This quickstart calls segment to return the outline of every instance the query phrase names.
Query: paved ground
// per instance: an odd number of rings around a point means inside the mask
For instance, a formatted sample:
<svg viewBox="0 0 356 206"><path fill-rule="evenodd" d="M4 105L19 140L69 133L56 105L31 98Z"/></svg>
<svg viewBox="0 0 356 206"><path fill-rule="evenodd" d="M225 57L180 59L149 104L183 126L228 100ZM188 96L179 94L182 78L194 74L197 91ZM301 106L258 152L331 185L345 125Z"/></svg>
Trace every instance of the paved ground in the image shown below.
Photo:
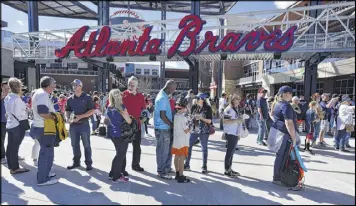
<svg viewBox="0 0 356 206"><path fill-rule="evenodd" d="M36 167L34 167L30 157L33 140L27 136L20 147L20 155L27 158L20 164L32 170L28 173L11 176L6 165L1 165L1 200L1 204L182 204L205 204L209 205L222 204L349 204L355 204L355 150L348 154L338 152L329 147L323 150L315 150L316 156L302 153L306 166L309 170L306 174L306 189L302 191L290 191L286 188L274 185L271 182L275 155L266 148L255 143L256 132L251 131L251 135L247 139L242 139L239 143L240 151L235 152L233 167L236 171L240 172L242 176L237 179L232 179L222 176L224 164L225 144L220 138L222 132L218 132L209 139L209 151L208 168L210 172L206 175L199 173L202 162L200 146L194 147L191 165L192 171L185 173L191 178L192 182L187 184L179 184L175 181L164 180L156 178L155 139L146 137L142 142L141 166L145 168L145 173L139 173L132 171L129 163L127 169L130 174L130 183L112 184L107 178L115 150L111 141L98 136L92 136L93 164L94 170L87 172L84 168L68 171L65 167L71 164L72 152L69 140L62 142L59 148L55 148L55 160L53 170L61 182L53 186L41 187L36 186ZM132 148L130 145L127 159L130 164L132 157ZM350 145L355 146L355 142L353 138ZM328 138L327 142L331 145L332 139ZM149 133L153 135L153 130L149 128Z"/></svg>

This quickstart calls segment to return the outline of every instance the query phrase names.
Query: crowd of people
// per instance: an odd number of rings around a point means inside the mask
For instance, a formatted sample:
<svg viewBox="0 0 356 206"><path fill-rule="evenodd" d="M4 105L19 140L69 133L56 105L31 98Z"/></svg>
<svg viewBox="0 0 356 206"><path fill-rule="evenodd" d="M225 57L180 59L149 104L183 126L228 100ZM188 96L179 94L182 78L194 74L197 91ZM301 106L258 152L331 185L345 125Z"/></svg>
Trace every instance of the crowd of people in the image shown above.
<svg viewBox="0 0 356 206"><path fill-rule="evenodd" d="M81 158L80 139L83 143L86 171L93 170L92 152L90 136L98 134L98 130L101 123L105 124L107 136L113 143L116 151L108 177L113 183L129 181L129 174L126 169L126 156L128 145L132 142L133 150L131 165L132 170L138 172L145 171L141 164L141 140L144 133L148 134L147 126L152 116L154 121L154 131L157 142L156 147L156 155L157 173L160 178L171 180L174 173L178 183L187 183L191 180L184 175L184 171L189 171L193 145L200 142L202 153L202 165L201 170L203 174L208 173L208 148L209 136L214 133L213 119L216 114L220 119L220 128L223 132L223 138L226 142L226 151L224 165L224 175L232 178L241 175L232 169L233 156L240 138L245 136L247 131L252 128L252 119L256 120L258 126L257 144L267 146L275 139L282 139L276 151L277 155L275 160L273 182L281 185L280 172L286 148L301 146L300 134L303 130L306 134L304 150L314 154L310 148L327 146L324 140L325 134L329 133L334 136L334 148L346 153L354 122L354 99L350 99L347 95L314 94L309 102L305 101L303 96L293 97L293 89L288 86L282 86L275 97L266 98L268 91L263 88L259 88L257 96L250 94L244 95L223 93L220 99L209 99L209 95L201 92L195 94L192 90L188 91L186 96L174 97L177 86L175 80L168 80L160 92L153 98L148 94L139 93L138 79L133 76L128 79L127 90L112 89L109 93L95 92L87 93L83 91L84 84L77 78L72 83L72 92L60 93L55 90L57 84L53 78L46 76L40 79L40 87L29 94L24 95L22 83L18 78L11 78L6 82L2 82L1 113L1 140L2 144L1 157L2 164L7 163L11 174L29 172L27 168L20 168L18 152L26 131L30 128L30 135L34 140L32 151L33 164L38 167L37 182L39 186L51 185L57 183L56 174L51 172L54 156L54 148L56 144L56 135L48 133L50 121L57 121L55 113L63 114L69 126L69 133L73 154L72 164L66 168L71 170L81 166ZM122 138L127 136L127 125L137 125L133 139ZM4 143L6 132L8 137L8 143L5 151ZM31 127L25 127L28 119L32 120ZM175 169L172 168L173 155L175 156L173 162Z"/></svg>

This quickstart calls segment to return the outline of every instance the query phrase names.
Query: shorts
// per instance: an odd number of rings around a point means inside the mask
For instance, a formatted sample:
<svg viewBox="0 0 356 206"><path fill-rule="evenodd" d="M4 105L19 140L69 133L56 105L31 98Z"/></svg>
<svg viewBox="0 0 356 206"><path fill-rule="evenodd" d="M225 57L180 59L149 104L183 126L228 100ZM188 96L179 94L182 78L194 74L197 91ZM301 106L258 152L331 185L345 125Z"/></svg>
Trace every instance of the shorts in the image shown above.
<svg viewBox="0 0 356 206"><path fill-rule="evenodd" d="M306 137L308 140L313 140L313 132L309 133L306 135Z"/></svg>
<svg viewBox="0 0 356 206"><path fill-rule="evenodd" d="M178 148L173 148L171 149L171 153L174 155L180 156L184 156L187 157L188 155L188 146L184 146L184 147L177 149Z"/></svg>
<svg viewBox="0 0 356 206"><path fill-rule="evenodd" d="M330 125L328 120L321 120L320 131L326 132L329 131L329 125Z"/></svg>

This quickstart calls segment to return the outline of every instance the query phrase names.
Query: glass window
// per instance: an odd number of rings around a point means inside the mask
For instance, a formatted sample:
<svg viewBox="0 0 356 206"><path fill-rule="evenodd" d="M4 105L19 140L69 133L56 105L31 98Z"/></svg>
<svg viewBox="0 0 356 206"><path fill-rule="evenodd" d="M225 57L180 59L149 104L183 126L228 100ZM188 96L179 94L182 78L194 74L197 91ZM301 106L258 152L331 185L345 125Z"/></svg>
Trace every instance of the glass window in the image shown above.
<svg viewBox="0 0 356 206"><path fill-rule="evenodd" d="M158 70L157 69L153 69L152 71L152 75L153 75L157 76L158 74Z"/></svg>
<svg viewBox="0 0 356 206"><path fill-rule="evenodd" d="M150 70L148 69L144 69L144 75L150 75Z"/></svg>
<svg viewBox="0 0 356 206"><path fill-rule="evenodd" d="M70 70L77 70L78 68L78 64L76 63L67 63L67 68Z"/></svg>
<svg viewBox="0 0 356 206"><path fill-rule="evenodd" d="M141 69L140 68L136 68L135 73L138 75L142 74L141 73Z"/></svg>

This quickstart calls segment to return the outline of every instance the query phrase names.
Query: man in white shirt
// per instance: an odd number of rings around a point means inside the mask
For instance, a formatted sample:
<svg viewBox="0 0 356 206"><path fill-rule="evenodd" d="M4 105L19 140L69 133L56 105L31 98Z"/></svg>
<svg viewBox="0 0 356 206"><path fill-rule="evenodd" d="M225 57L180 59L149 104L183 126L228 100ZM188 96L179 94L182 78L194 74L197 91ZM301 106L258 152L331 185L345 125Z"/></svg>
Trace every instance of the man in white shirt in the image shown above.
<svg viewBox="0 0 356 206"><path fill-rule="evenodd" d="M55 184L59 181L56 179L50 179L57 175L54 173L50 173L53 164L54 154L55 135L44 135L44 125L45 119L54 119L54 115L50 114L55 112L52 102L50 98L50 94L52 93L56 86L55 81L52 77L45 76L41 78L40 83L41 88L37 90L34 94L32 98L32 107L34 119L33 120L30 135L36 137L40 144L40 150L38 162L37 183L38 186L43 186Z"/></svg>
<svg viewBox="0 0 356 206"><path fill-rule="evenodd" d="M227 97L226 93L223 93L221 98L219 100L219 106L220 122L220 130L223 130L223 124L224 110L227 105Z"/></svg>

